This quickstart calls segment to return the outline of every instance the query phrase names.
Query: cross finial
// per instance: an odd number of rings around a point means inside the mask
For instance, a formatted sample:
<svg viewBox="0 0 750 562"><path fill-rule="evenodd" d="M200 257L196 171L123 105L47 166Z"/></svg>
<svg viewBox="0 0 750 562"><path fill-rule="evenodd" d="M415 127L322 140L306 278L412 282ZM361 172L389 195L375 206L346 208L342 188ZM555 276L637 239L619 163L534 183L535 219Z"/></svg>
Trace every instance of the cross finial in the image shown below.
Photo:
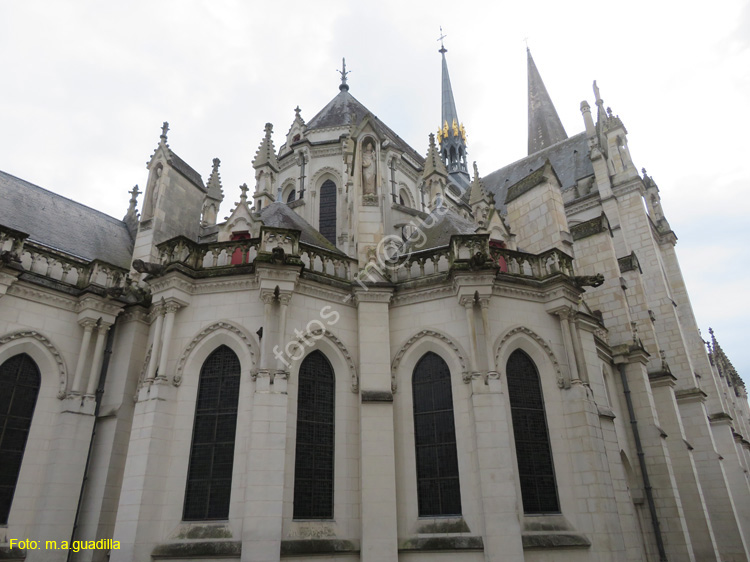
<svg viewBox="0 0 750 562"><path fill-rule="evenodd" d="M240 186L241 194L241 200L244 201L247 199L247 193L249 189L246 183L244 183Z"/></svg>
<svg viewBox="0 0 750 562"><path fill-rule="evenodd" d="M349 90L349 87L347 83L347 75L351 72L346 70L345 58L342 57L342 70L337 70L341 75L341 83L339 87L340 90Z"/></svg>
<svg viewBox="0 0 750 562"><path fill-rule="evenodd" d="M164 121L162 127L162 132L160 136L160 138L164 140L166 143L167 137L167 133L169 129L169 125L167 121Z"/></svg>
<svg viewBox="0 0 750 562"><path fill-rule="evenodd" d="M438 42L439 40L441 44L441 48L439 51L440 53L444 53L448 51L445 49L443 41L446 36L447 38L447 35L443 33L442 26L440 26L440 37L438 38Z"/></svg>
<svg viewBox="0 0 750 562"><path fill-rule="evenodd" d="M134 204L137 200L138 195L142 192L139 191L138 185L136 184L131 191L127 192L132 195L130 200L131 204Z"/></svg>

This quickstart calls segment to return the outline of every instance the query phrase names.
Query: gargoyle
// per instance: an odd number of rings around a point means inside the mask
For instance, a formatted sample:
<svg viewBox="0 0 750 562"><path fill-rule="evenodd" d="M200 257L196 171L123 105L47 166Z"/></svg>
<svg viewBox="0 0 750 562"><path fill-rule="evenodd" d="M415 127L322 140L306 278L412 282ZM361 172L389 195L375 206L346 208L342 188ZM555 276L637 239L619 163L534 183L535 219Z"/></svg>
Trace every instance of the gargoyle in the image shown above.
<svg viewBox="0 0 750 562"><path fill-rule="evenodd" d="M285 264L285 252L283 248L279 246L272 248L271 253L272 251L272 263Z"/></svg>
<svg viewBox="0 0 750 562"><path fill-rule="evenodd" d="M145 273L151 275L158 275L162 273L164 269L164 265L149 262L145 262L142 260L138 259L133 261L132 265L135 270L140 273Z"/></svg>
<svg viewBox="0 0 750 562"><path fill-rule="evenodd" d="M469 261L469 264L472 269L482 268L488 260L488 256L484 252L478 251L472 255Z"/></svg>
<svg viewBox="0 0 750 562"><path fill-rule="evenodd" d="M17 263L21 263L21 260L17 254L13 252L9 251L0 252L0 263L4 264Z"/></svg>
<svg viewBox="0 0 750 562"><path fill-rule="evenodd" d="M575 276L574 281L577 286L581 288L588 286L594 287L598 287L604 283L604 275L598 273L594 275Z"/></svg>

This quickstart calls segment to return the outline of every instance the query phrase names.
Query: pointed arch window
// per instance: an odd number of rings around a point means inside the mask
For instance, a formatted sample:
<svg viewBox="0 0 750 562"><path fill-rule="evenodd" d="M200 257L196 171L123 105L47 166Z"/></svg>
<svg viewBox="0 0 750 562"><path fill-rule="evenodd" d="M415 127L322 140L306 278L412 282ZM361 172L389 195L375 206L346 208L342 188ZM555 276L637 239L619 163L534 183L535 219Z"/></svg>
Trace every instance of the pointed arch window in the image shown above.
<svg viewBox="0 0 750 562"><path fill-rule="evenodd" d="M183 520L219 520L228 518L229 512L240 380L240 362L236 355L229 347L222 345L210 354L202 366L199 379L194 425L183 514Z"/></svg>
<svg viewBox="0 0 750 562"><path fill-rule="evenodd" d="M7 524L9 514L18 478L36 403L39 392L41 379L38 367L29 355L23 353L7 359L0 367L0 460L0 521L1 525Z"/></svg>
<svg viewBox="0 0 750 562"><path fill-rule="evenodd" d="M332 180L328 179L320 186L320 202L319 225L319 232L330 242L335 246L336 244L336 185Z"/></svg>
<svg viewBox="0 0 750 562"><path fill-rule="evenodd" d="M521 350L516 350L509 357L506 368L508 389L524 513L529 514L556 513L560 512L552 455L540 379L536 366L529 356Z"/></svg>
<svg viewBox="0 0 750 562"><path fill-rule="evenodd" d="M300 367L298 391L293 516L294 519L333 519L334 482L334 433L335 379L333 369L325 355L317 350L307 356Z"/></svg>
<svg viewBox="0 0 750 562"><path fill-rule="evenodd" d="M418 505L419 516L461 515L461 504L454 417L450 372L448 366L442 358L435 353L429 352L419 360L414 370L412 381L416 458Z"/></svg>

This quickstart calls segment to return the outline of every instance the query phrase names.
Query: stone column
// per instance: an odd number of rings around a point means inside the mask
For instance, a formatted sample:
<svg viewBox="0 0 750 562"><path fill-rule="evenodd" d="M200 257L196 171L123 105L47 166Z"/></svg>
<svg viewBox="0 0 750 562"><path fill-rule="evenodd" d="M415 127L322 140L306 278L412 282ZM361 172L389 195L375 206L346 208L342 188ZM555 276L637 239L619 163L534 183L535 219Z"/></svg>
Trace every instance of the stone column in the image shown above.
<svg viewBox="0 0 750 562"><path fill-rule="evenodd" d="M286 330L288 306L291 299L291 294L279 294L280 311L279 320L278 340L277 344L280 349L285 349L286 342ZM288 372L283 357L277 358L276 368L277 372Z"/></svg>
<svg viewBox="0 0 750 562"><path fill-rule="evenodd" d="M488 378L492 378L497 375L496 365L494 363L494 355L492 347L493 342L491 337L488 311L490 299L489 297L480 297L479 303L480 302L483 326L485 337L485 344L488 375Z"/></svg>
<svg viewBox="0 0 750 562"><path fill-rule="evenodd" d="M159 357L159 353L161 348L161 337L165 310L164 309L164 304L163 302L155 306L154 312L157 316L154 326L154 334L152 342L151 354L148 368L145 380L150 383L154 380L157 369Z"/></svg>
<svg viewBox="0 0 750 562"><path fill-rule="evenodd" d="M84 332L82 340L72 386L71 391L74 393L80 393L83 382L83 376L84 368L87 357L93 330L96 324L96 320L87 317L79 322L84 328Z"/></svg>
<svg viewBox="0 0 750 562"><path fill-rule="evenodd" d="M573 313L570 308L566 307L553 312L559 317L566 355L569 374L570 379L565 381L565 388L569 387L572 382L581 383L577 367L572 336L571 333L569 319Z"/></svg>
<svg viewBox="0 0 750 562"><path fill-rule="evenodd" d="M470 367L472 375L477 374L478 373L477 360L477 345L476 328L474 318L474 301L473 296L464 296L460 298L459 302L465 309L467 326L467 330L469 341L469 351Z"/></svg>
<svg viewBox="0 0 750 562"><path fill-rule="evenodd" d="M573 345L573 350L575 357L576 366L581 380L585 383L589 382L588 372L584 353L578 328L578 321L576 317L576 313L571 311L568 317Z"/></svg>
<svg viewBox="0 0 750 562"><path fill-rule="evenodd" d="M361 452L360 464L361 476L361 538L360 560L364 562L398 562L396 480L393 406L391 384L390 357L389 303L392 295L391 289L371 289L357 290L356 295L358 313L360 394L361 398L360 410Z"/></svg>
<svg viewBox="0 0 750 562"><path fill-rule="evenodd" d="M95 394L99 380L99 376L101 371L103 354L108 332L110 325L100 321L97 331L97 336L94 353L87 386L86 394L92 396Z"/></svg>
<svg viewBox="0 0 750 562"><path fill-rule="evenodd" d="M264 305L263 337L261 343L261 353L259 371L268 372L271 366L272 343L271 341L272 337L271 322L273 310L273 303L276 296L270 291L263 291L260 297Z"/></svg>
<svg viewBox="0 0 750 562"><path fill-rule="evenodd" d="M158 380L167 380L167 361L168 361L174 323L176 313L180 306L177 302L169 302L164 305L164 321L163 334L161 340L161 347L158 366Z"/></svg>

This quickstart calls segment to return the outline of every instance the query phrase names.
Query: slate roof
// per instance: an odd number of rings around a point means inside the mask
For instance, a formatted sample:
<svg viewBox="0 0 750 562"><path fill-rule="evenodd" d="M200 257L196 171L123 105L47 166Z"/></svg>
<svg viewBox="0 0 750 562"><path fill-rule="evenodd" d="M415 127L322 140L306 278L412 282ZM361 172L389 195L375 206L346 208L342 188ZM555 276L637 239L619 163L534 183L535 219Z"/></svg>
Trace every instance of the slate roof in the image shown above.
<svg viewBox="0 0 750 562"><path fill-rule="evenodd" d="M450 242L451 236L455 234L474 234L478 227L475 223L464 218L450 209L443 209L439 212L436 210L431 212L417 227L420 233L413 236L404 246L404 250L414 252L447 246Z"/></svg>
<svg viewBox="0 0 750 562"><path fill-rule="evenodd" d="M543 166L545 160L549 159L562 185L563 192L575 186L578 180L593 175L593 164L588 156L589 151L586 133L582 132L493 172L482 178L485 189L489 192L494 193L496 201L502 212L506 213L505 202L508 188L517 183L529 174Z"/></svg>
<svg viewBox="0 0 750 562"><path fill-rule="evenodd" d="M101 212L0 171L0 224L28 234L29 240L74 256L88 260L98 259L117 266L128 269L132 259L133 242L124 222Z"/></svg>
<svg viewBox="0 0 750 562"><path fill-rule="evenodd" d="M351 124L351 114L355 114L355 122L359 123L367 114L371 115L371 122L375 130L381 137L385 137L392 141L399 149L408 154L421 166L424 162L424 158L371 112L360 102L350 94L348 90L343 89L330 102L307 123L307 131L326 128L347 127Z"/></svg>
<svg viewBox="0 0 750 562"><path fill-rule="evenodd" d="M173 168L174 168L182 175L197 187L204 191L207 191L200 174L169 148L169 156L170 154L169 162Z"/></svg>
<svg viewBox="0 0 750 562"><path fill-rule="evenodd" d="M346 255L338 249L313 227L284 203L280 202L274 202L262 209L260 213L260 218L264 225L272 227L298 230L301 231L300 240L305 243L333 252L343 255Z"/></svg>

